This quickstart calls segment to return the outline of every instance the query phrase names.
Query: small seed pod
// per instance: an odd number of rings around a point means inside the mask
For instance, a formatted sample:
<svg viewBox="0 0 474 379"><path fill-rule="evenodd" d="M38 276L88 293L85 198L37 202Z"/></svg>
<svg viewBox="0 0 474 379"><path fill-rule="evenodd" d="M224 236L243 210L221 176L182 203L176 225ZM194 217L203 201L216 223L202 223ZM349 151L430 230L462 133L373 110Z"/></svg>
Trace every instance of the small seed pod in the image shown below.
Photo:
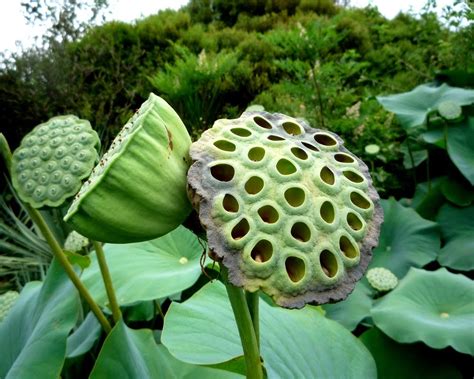
<svg viewBox="0 0 474 379"><path fill-rule="evenodd" d="M207 233L210 255L228 267L230 283L252 292L261 289L272 297L279 305L290 308L301 308L307 303L320 304L342 300L349 294L368 266L372 248L377 244L382 217L382 209L365 164L343 147L343 141L331 132L312 128L305 122L285 115L262 112L246 112L237 120L218 120L191 148L190 153L193 163L188 173L189 196Z"/></svg>
<svg viewBox="0 0 474 379"><path fill-rule="evenodd" d="M19 293L15 291L8 291L0 296L0 322L2 322L6 317L10 310L13 306L17 300L19 296Z"/></svg>
<svg viewBox="0 0 474 379"><path fill-rule="evenodd" d="M368 270L366 276L369 283L373 288L379 291L384 292L389 291L395 288L398 284L398 280L396 276L389 270L385 268L381 267L376 267Z"/></svg>
<svg viewBox="0 0 474 379"><path fill-rule="evenodd" d="M88 121L80 119L72 115L53 117L45 123L38 125L24 137L20 145L13 154L11 175L13 185L21 200L36 208L41 208L45 206L56 207L61 205L78 191L82 184L82 180L90 175L92 169L98 159L98 151L100 147L100 140Z"/></svg>
<svg viewBox="0 0 474 379"><path fill-rule="evenodd" d="M127 243L148 240L164 235L182 223L192 209L186 195L186 175L189 165L188 151L191 143L190 136L178 115L164 100L151 93L149 98L123 128L79 191L65 217L66 221L81 234L93 240L116 243Z"/></svg>

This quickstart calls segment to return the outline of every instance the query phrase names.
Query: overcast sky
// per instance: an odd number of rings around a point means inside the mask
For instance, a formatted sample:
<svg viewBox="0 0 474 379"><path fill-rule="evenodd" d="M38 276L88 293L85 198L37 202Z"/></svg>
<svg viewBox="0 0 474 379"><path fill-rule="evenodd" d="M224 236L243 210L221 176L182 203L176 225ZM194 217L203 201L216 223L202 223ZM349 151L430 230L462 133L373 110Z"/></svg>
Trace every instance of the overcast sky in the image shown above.
<svg viewBox="0 0 474 379"><path fill-rule="evenodd" d="M11 50L16 50L16 41L21 41L26 46L30 46L34 41L34 36L40 36L42 32L41 28L31 26L27 25L23 16L21 2L26 0L0 0L0 51ZM159 10L168 8L178 9L189 1L187 0L109 0L110 8L110 13L109 20L115 19L129 22L142 17L155 13ZM425 0L391 1L392 0L351 0L351 5L364 7L369 3L377 6L383 15L389 18L393 18L401 10L407 11L411 9L415 12L419 11L426 2ZM437 2L439 9L448 4L452 4L455 0L438 0Z"/></svg>

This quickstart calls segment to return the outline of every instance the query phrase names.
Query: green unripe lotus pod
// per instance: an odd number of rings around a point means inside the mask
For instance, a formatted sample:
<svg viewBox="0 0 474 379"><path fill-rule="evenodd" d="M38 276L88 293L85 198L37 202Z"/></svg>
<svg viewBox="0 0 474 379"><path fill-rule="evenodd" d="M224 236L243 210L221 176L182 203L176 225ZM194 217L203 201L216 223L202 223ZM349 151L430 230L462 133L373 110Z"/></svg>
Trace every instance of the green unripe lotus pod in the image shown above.
<svg viewBox="0 0 474 379"><path fill-rule="evenodd" d="M73 252L78 252L80 251L89 244L89 240L88 238L83 236L75 231L72 231L67 237L64 244L64 248L66 251Z"/></svg>
<svg viewBox="0 0 474 379"><path fill-rule="evenodd" d="M15 291L8 291L0 296L0 322L2 322L5 318L8 313L13 306L19 296L19 293Z"/></svg>
<svg viewBox="0 0 474 379"><path fill-rule="evenodd" d="M460 119L462 115L462 110L461 106L454 102L449 100L447 101L441 102L438 106L438 112L440 116L449 121L455 121Z"/></svg>
<svg viewBox="0 0 474 379"><path fill-rule="evenodd" d="M169 232L182 223L192 210L186 194L186 175L189 165L189 150L191 140L186 128L177 114L164 100L151 93L148 99L122 129L80 190L64 219L79 233L93 240L116 243L127 243L154 239Z"/></svg>
<svg viewBox="0 0 474 379"><path fill-rule="evenodd" d="M366 165L343 147L343 141L331 132L311 128L306 122L285 115L262 112L246 112L237 120L219 120L192 145L190 152L193 163L188 173L189 196L207 233L210 255L224 264L229 269L229 282L252 292L261 289L272 297L281 306L298 309L308 303L320 304L341 300L350 293L367 268L373 247L377 244L381 222L383 217L378 195L372 184Z"/></svg>
<svg viewBox="0 0 474 379"><path fill-rule="evenodd" d="M397 277L389 270L381 267L376 267L378 268L373 268L367 271L366 277L370 285L375 289L382 292L390 291L396 287L398 283Z"/></svg>
<svg viewBox="0 0 474 379"><path fill-rule="evenodd" d="M47 206L52 207L58 207L75 194L81 186L83 180L89 176L99 156L100 142L98 135L92 128L89 122L72 115L54 117L36 127L22 139L20 146L14 151L11 166L12 183L21 200L36 208Z"/></svg>

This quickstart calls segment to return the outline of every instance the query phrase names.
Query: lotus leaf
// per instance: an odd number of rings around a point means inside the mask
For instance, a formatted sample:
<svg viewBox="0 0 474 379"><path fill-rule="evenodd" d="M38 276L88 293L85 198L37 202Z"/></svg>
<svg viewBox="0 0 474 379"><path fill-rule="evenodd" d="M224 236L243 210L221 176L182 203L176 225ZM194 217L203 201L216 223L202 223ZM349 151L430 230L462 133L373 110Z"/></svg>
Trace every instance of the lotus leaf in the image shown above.
<svg viewBox="0 0 474 379"><path fill-rule="evenodd" d="M412 268L405 277L394 290L382 298L372 309L372 316L376 326L393 339L401 343L410 343L420 341L435 349L440 349L449 346L462 353L474 355L474 281L461 274L453 274L443 268L433 272Z"/></svg>
<svg viewBox="0 0 474 379"><path fill-rule="evenodd" d="M474 90L470 90L454 87L444 84L438 87L424 84L417 87L409 92L388 96L380 96L376 98L382 105L386 109L396 114L404 128L409 129L423 124L430 113L437 110L441 104L448 101L458 106L468 105L474 103Z"/></svg>
<svg viewBox="0 0 474 379"><path fill-rule="evenodd" d="M398 278L402 278L411 267L421 267L430 262L436 259L439 248L440 242L438 229L435 223L424 219L417 214L413 209L404 207L398 203L393 198L388 200L382 200L385 217L381 232L379 244L374 250L372 262L369 267L383 267L393 272Z"/></svg>
<svg viewBox="0 0 474 379"><path fill-rule="evenodd" d="M200 260L204 248L194 234L182 226L181 226L166 235L151 241L129 244L105 244L104 251L120 305L126 305L141 301L163 298L182 291L195 283L201 273ZM91 266L84 271L81 279L99 304L106 305L107 299L105 288L101 279L100 269L94 253Z"/></svg>
<svg viewBox="0 0 474 379"><path fill-rule="evenodd" d="M474 269L474 204L466 208L459 208L446 204L438 212L437 220L441 227L443 239L445 243L440 252L438 260L442 265L461 271L468 271Z"/></svg>

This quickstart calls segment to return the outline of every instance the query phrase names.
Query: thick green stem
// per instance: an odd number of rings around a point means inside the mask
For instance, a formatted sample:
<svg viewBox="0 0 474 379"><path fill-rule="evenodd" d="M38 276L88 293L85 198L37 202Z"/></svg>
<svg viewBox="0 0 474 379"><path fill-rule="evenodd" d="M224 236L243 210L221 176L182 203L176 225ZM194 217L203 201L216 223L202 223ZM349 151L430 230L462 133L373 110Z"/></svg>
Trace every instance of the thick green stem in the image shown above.
<svg viewBox="0 0 474 379"><path fill-rule="evenodd" d="M74 270L72 266L41 215L36 209L25 203L25 207L34 223L37 225L51 249L55 257L60 263L68 276L82 297L87 303L107 334L111 331L111 326L104 314L92 297L81 281L79 277Z"/></svg>
<svg viewBox="0 0 474 379"><path fill-rule="evenodd" d="M254 292L249 292L245 291L245 295L248 307L254 330L257 342L257 346L260 347L259 330L259 298L258 291Z"/></svg>
<svg viewBox="0 0 474 379"><path fill-rule="evenodd" d="M119 322L121 318L121 312L117 300L111 277L110 272L107 265L104 252L101 243L93 240L93 244L97 257L101 273L105 287L113 317L115 323Z"/></svg>
<svg viewBox="0 0 474 379"><path fill-rule="evenodd" d="M246 365L247 379L263 379L263 372L259 349L257 340L251 317L243 289L238 288L227 282L227 269L221 265L221 272L225 282L227 292L232 308L238 329L243 349Z"/></svg>

